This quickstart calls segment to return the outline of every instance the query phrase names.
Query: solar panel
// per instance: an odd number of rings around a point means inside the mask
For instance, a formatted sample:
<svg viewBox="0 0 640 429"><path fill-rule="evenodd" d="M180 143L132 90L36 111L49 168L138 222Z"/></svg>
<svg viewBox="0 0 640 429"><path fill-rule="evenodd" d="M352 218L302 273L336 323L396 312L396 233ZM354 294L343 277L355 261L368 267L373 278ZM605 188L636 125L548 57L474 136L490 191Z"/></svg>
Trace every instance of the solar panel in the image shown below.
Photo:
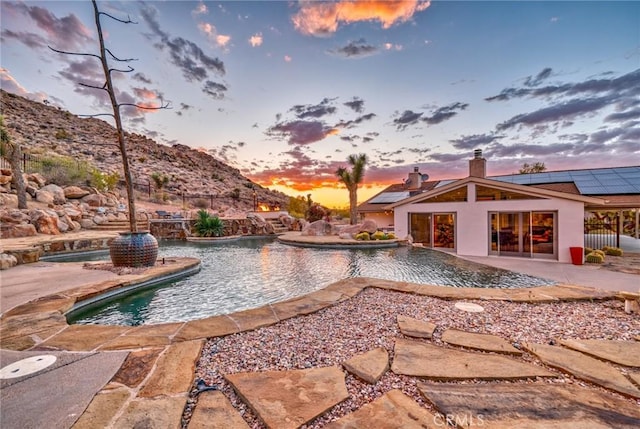
<svg viewBox="0 0 640 429"><path fill-rule="evenodd" d="M525 185L553 183L566 183L573 182L582 195L606 195L619 194L640 193L640 166L605 168L551 172L524 174L518 174L488 178L503 182Z"/></svg>
<svg viewBox="0 0 640 429"><path fill-rule="evenodd" d="M390 203L394 203L401 200L409 197L409 192L385 192L378 195L368 202L374 204Z"/></svg>

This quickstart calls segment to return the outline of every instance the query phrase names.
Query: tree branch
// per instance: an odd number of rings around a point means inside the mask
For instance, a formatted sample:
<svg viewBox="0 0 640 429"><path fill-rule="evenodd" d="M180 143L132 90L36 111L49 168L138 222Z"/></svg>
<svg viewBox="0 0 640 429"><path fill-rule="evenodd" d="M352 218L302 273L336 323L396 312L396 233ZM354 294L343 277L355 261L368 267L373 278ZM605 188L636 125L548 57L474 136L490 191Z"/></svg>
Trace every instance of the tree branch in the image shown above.
<svg viewBox="0 0 640 429"><path fill-rule="evenodd" d="M49 49L57 53L69 55L84 56L90 56L98 59L102 59L99 55L87 53L80 53L65 51L59 50L47 45Z"/></svg>
<svg viewBox="0 0 640 429"><path fill-rule="evenodd" d="M134 58L122 59L121 59L117 57L107 48L105 48L105 52L106 52L110 55L112 59L116 61L123 62L137 61L138 60Z"/></svg>
<svg viewBox="0 0 640 429"><path fill-rule="evenodd" d="M129 15L128 14L127 20L120 19L113 16L105 12L101 11L99 11L98 15L104 15L116 21L127 24L131 23L132 24L139 24L136 22L132 21Z"/></svg>

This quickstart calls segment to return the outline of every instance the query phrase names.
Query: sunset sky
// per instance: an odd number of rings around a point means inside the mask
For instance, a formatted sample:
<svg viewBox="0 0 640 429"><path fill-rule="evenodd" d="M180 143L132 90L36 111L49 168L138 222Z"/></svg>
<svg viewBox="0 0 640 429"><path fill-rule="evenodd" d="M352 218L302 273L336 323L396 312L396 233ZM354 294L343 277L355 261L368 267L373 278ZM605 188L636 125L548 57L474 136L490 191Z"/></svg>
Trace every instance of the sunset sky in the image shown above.
<svg viewBox="0 0 640 429"><path fill-rule="evenodd" d="M491 175L514 173L526 162L544 162L549 170L640 165L640 2L426 1L337 1L215 1L120 1L98 2L102 11L137 24L124 24L102 17L107 45L118 58L135 58L133 73L119 74L115 82L120 102L154 105L169 101L172 110L126 110L126 130L144 134L163 144L181 143L211 153L257 183L293 195L312 194L314 200L329 206L347 205L347 191L338 187L335 172L350 154L366 153L370 160L359 196L361 202L389 184L401 182L416 165L433 179L465 177L474 148L482 149ZM102 84L99 65L92 57L59 55L48 48L96 54L98 45L92 6L88 1L2 2L0 72L2 89L39 101L46 100L75 114L107 112L103 93L80 86L78 82Z"/></svg>

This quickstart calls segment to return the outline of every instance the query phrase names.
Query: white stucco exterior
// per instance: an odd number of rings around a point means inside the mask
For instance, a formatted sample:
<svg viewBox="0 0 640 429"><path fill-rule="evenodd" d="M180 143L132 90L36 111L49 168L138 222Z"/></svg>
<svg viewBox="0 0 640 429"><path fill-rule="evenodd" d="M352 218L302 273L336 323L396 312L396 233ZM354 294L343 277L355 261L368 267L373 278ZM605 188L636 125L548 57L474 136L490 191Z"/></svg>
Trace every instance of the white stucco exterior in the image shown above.
<svg viewBox="0 0 640 429"><path fill-rule="evenodd" d="M487 179L467 178L419 196L392 205L394 212L395 233L399 237L407 237L410 232L410 213L455 213L455 252L461 255L478 256L488 256L490 252L490 212L552 212L556 214L555 219L556 226L555 235L557 261L571 263L570 247L584 247L583 221L585 201L597 199L576 195L538 189L520 185L508 185ZM532 199L476 201L476 184L514 191L527 195L531 195ZM423 202L431 197L462 186L467 186L467 201L459 202Z"/></svg>
<svg viewBox="0 0 640 429"><path fill-rule="evenodd" d="M392 211L388 211L386 212L367 212L363 214L364 219L372 220L375 222L379 229L388 230L394 230L394 216Z"/></svg>

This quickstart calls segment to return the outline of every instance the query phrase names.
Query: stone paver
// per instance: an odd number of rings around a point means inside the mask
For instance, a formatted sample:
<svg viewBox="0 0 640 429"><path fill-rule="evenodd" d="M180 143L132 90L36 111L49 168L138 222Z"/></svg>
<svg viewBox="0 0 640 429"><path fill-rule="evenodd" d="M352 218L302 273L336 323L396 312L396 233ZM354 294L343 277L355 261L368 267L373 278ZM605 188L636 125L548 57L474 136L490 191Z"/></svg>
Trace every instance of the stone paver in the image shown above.
<svg viewBox="0 0 640 429"><path fill-rule="evenodd" d="M172 340L175 342L185 341L212 337L223 336L239 332L237 324L226 315L222 315L186 322L184 325L177 333Z"/></svg>
<svg viewBox="0 0 640 429"><path fill-rule="evenodd" d="M395 345L395 355L391 369L394 373L428 378L438 380L455 380L470 379L493 380L511 380L541 377L555 377L555 374L536 366L518 361L507 356L461 351L410 340L397 339Z"/></svg>
<svg viewBox="0 0 640 429"><path fill-rule="evenodd" d="M411 337L431 339L437 326L431 322L425 321L402 315L397 315L397 321L400 331L405 335Z"/></svg>
<svg viewBox="0 0 640 429"><path fill-rule="evenodd" d="M146 377L151 371L157 359L162 351L162 349L157 348L155 349L148 349L130 352L123 364L112 380L112 382L120 383L128 387L133 388L137 387Z"/></svg>
<svg viewBox="0 0 640 429"><path fill-rule="evenodd" d="M78 421L72 427L72 429L91 429L108 427L113 417L131 396L131 393L126 389L122 388L105 392L101 392L95 395L93 399Z"/></svg>
<svg viewBox="0 0 640 429"><path fill-rule="evenodd" d="M96 349L105 343L114 339L122 334L130 328L122 326L98 325L70 325L63 331L43 343L42 346L64 350L79 351L88 351Z"/></svg>
<svg viewBox="0 0 640 429"><path fill-rule="evenodd" d="M417 387L427 400L459 427L467 427L501 429L525 428L534 429L588 428L593 429L634 429L640 426L640 409L634 404L609 394L572 385L562 386L544 383L480 384L467 385L420 382Z"/></svg>
<svg viewBox="0 0 640 429"><path fill-rule="evenodd" d="M546 364L567 372L583 380L591 382L625 395L640 398L640 390L635 386L617 369L607 363L579 352L561 347L541 344L524 343L524 348L533 354Z"/></svg>
<svg viewBox="0 0 640 429"><path fill-rule="evenodd" d="M4 349L15 350L24 350L36 344L35 335L41 339L45 339L66 328L67 326L66 318L59 312L45 312L43 313L38 313L8 317L3 317L0 326L0 347Z"/></svg>
<svg viewBox="0 0 640 429"><path fill-rule="evenodd" d="M139 393L137 397L155 397L161 395L171 395L188 392L192 384L195 371L196 362L199 357L204 341L189 341L176 344L168 347L158 359L156 366L149 379Z"/></svg>
<svg viewBox="0 0 640 429"><path fill-rule="evenodd" d="M442 341L451 344L473 349L513 355L521 355L522 351L515 348L507 341L500 337L489 334L473 333L452 329L446 329L442 336Z"/></svg>
<svg viewBox="0 0 640 429"><path fill-rule="evenodd" d="M598 358L610 361L625 366L640 368L640 343L631 341L609 340L560 340L559 342L564 346Z"/></svg>
<svg viewBox="0 0 640 429"><path fill-rule="evenodd" d="M266 326L272 325L278 322L279 320L269 305L254 309L246 310L234 313L228 316L237 324L239 331L246 331L255 329Z"/></svg>
<svg viewBox="0 0 640 429"><path fill-rule="evenodd" d="M444 421L427 410L399 390L392 390L370 403L365 405L356 411L326 425L326 429L349 429L358 428L381 429L431 429L445 426Z"/></svg>
<svg viewBox="0 0 640 429"><path fill-rule="evenodd" d="M188 427L190 429L249 429L249 425L244 420L221 391L206 391L199 394L197 405L190 420Z"/></svg>
<svg viewBox="0 0 640 429"><path fill-rule="evenodd" d="M175 397L161 397L153 399L137 399L130 402L124 412L116 421L112 427L117 428L128 428L153 429L157 428L176 429L181 428L181 418L186 403L187 395Z"/></svg>
<svg viewBox="0 0 640 429"><path fill-rule="evenodd" d="M365 381L371 384L375 384L384 374L389 368L389 358L387 350L381 347L379 347L362 354L354 356L347 361L343 363L344 368L351 373Z"/></svg>
<svg viewBox="0 0 640 429"><path fill-rule="evenodd" d="M270 429L285 429L296 428L322 414L335 405L349 397L346 386L344 373L337 367L327 367L301 370L256 372L229 374L224 376L246 403L250 405L257 414Z"/></svg>

